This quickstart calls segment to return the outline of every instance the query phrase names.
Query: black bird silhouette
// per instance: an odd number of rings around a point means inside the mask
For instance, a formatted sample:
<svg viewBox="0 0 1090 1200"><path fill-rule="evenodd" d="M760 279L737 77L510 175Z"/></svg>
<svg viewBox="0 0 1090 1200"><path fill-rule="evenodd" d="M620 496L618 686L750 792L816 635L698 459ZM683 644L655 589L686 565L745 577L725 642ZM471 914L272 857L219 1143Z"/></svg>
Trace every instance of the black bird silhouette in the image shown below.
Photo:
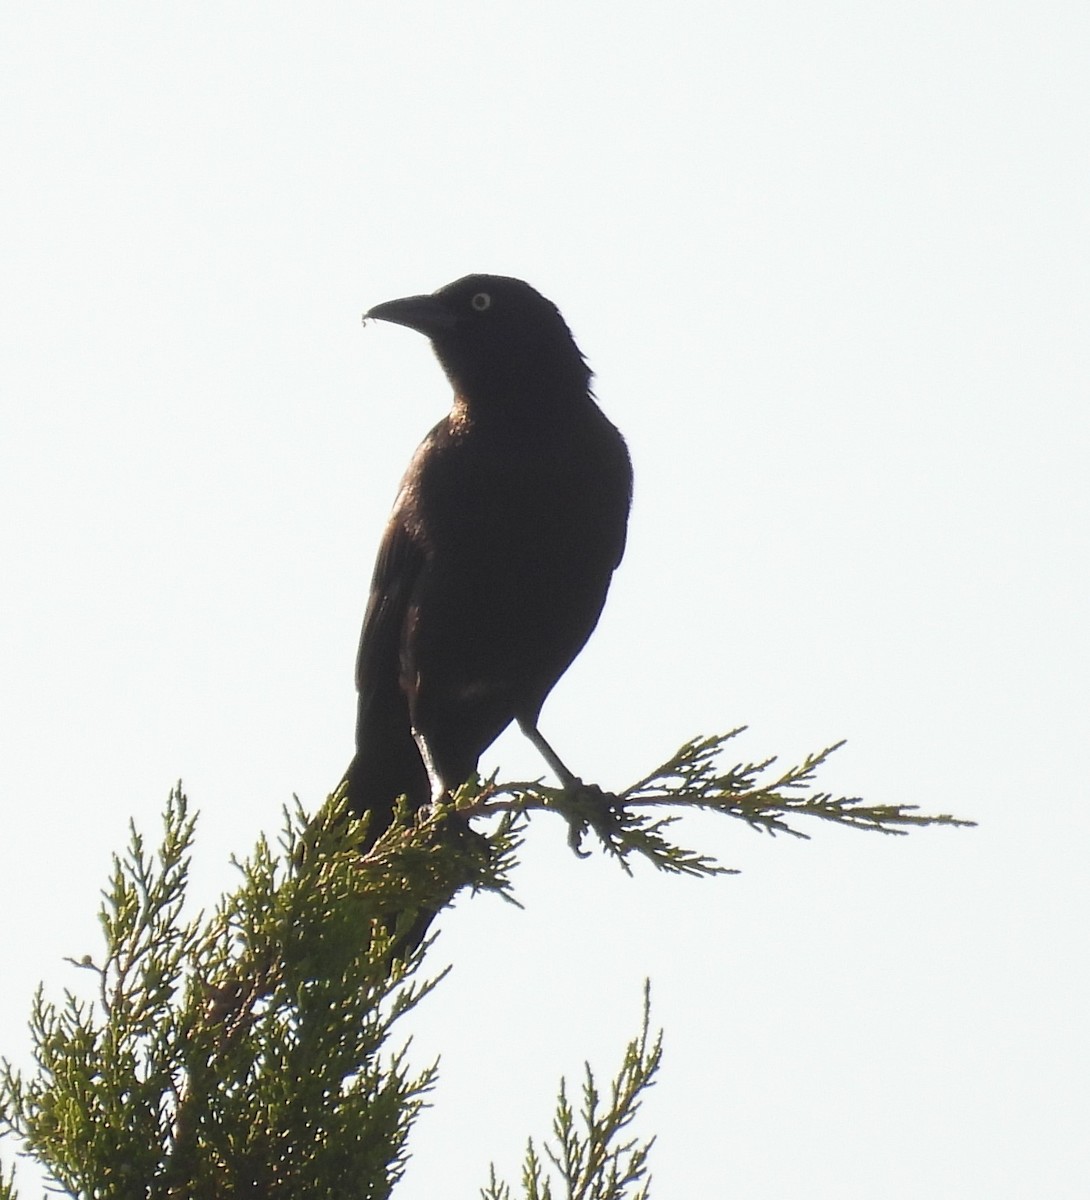
<svg viewBox="0 0 1090 1200"><path fill-rule="evenodd" d="M388 826L400 794L416 809L457 787L476 770L480 755L514 719L566 787L579 785L536 727L544 700L597 625L612 575L623 554L633 478L624 439L599 409L589 388L591 373L557 308L526 283L510 277L471 274L436 291L376 305L364 317L403 325L427 336L455 392L450 413L430 431L408 466L379 550L363 625L357 664L358 710L355 756L348 770L349 807L358 815L369 812L368 847Z"/></svg>

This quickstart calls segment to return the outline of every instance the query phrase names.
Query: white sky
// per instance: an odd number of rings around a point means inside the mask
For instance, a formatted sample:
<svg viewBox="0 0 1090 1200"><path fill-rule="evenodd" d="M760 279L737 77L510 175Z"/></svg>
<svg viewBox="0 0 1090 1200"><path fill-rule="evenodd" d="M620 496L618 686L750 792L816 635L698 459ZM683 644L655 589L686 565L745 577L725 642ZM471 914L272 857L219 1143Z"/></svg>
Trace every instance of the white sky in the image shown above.
<svg viewBox="0 0 1090 1200"><path fill-rule="evenodd" d="M203 902L233 883L227 856L247 851L293 791L315 807L349 760L354 712L352 667L373 552L408 454L446 407L447 385L418 335L358 322L364 307L478 270L522 275L559 303L596 371L601 404L628 436L638 477L629 549L598 633L545 709L543 730L578 771L607 787L631 783L692 734L750 724L738 757L794 756L849 738L824 780L830 788L977 818L981 828L888 839L815 828L813 842L769 841L725 821L688 822L687 839L745 874L714 882L624 877L606 860L574 861L558 823L538 818L518 881L525 913L488 898L459 903L434 954L456 970L415 1021L417 1062L443 1052L443 1073L400 1200L476 1195L490 1160L515 1177L526 1135L546 1132L557 1078L591 1059L606 1073L638 1024L641 980L650 975L667 1058L641 1128L656 1132L655 1195L917 1200L1084 1197L1090 1172L1087 923L1088 505L1090 17L1077 3L618 4L463 3L452 4L6 5L0 15L0 704L0 903L3 907L0 1051L20 1058L33 986L82 986L61 957L97 950L97 895L131 815L150 835L178 775L202 813L194 887ZM514 777L541 772L530 748L506 735L484 762Z"/></svg>

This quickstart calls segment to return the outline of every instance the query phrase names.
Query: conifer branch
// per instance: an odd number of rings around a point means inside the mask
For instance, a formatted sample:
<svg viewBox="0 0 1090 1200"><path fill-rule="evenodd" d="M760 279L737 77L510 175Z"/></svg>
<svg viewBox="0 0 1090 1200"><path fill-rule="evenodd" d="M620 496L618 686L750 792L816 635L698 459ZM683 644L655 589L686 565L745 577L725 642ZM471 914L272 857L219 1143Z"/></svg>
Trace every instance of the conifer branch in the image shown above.
<svg viewBox="0 0 1090 1200"><path fill-rule="evenodd" d="M84 1001L69 991L61 1007L36 994L31 1022L37 1073L26 1079L5 1060L0 1071L0 1123L19 1137L67 1195L212 1200L248 1196L385 1198L404 1169L406 1137L434 1080L435 1067L411 1070L404 1049L386 1049L392 1025L436 985L414 979L422 952L403 962L390 957L400 925L434 894L435 882L426 871L420 887L408 883L388 861L376 870L360 870L360 858L331 827L317 834L317 855L298 862L276 855L263 837L250 858L237 864L242 884L207 918L182 918L194 821L179 789L170 796L160 850L152 857L134 828L126 855L117 859L100 914L106 944L102 961L78 960L97 976L97 1001ZM286 815L285 848L297 845L305 823L300 813Z"/></svg>
<svg viewBox="0 0 1090 1200"><path fill-rule="evenodd" d="M590 831L627 872L637 854L668 873L702 876L726 872L709 856L675 843L672 826L689 809L721 813L765 832L806 836L795 822L804 815L855 828L899 834L914 826L972 824L952 817L922 815L912 806L876 805L814 789L816 774L837 746L776 771L772 760L723 767L720 758L737 731L690 741L667 761L620 793L472 780L445 803L412 814L402 803L393 823L364 855L366 821L348 818L343 785L312 822L298 806L287 812L278 848L262 838L249 858L236 863L239 885L209 914L188 915L187 890L195 819L180 788L171 793L159 847L152 853L133 825L126 853L115 858L100 913L105 952L68 961L94 978L93 999L69 990L59 1005L36 992L30 1023L36 1069L26 1075L0 1062L0 1134L13 1133L65 1194L143 1200L230 1200L257 1195L275 1200L336 1196L340 1200L386 1200L406 1166L406 1139L435 1079L435 1066L413 1070L405 1049L388 1047L394 1023L432 990L439 979L418 980L429 921L461 891L490 890L517 904L510 880L531 811L552 811L566 819L575 851ZM659 1064L660 1044L649 1040L646 1010L644 1023L605 1099L588 1070L578 1116L562 1089L551 1142L541 1157L531 1143L521 1178L526 1200L551 1200L550 1172L560 1172L570 1200L645 1200L648 1143L630 1140L624 1132ZM0 1200L15 1200L15 1183L0 1164ZM467 821L479 817L496 818L487 837L470 831ZM510 1189L493 1178L485 1200L510 1200Z"/></svg>
<svg viewBox="0 0 1090 1200"><path fill-rule="evenodd" d="M581 1110L577 1116L568 1097L566 1081L561 1080L553 1128L553 1142L544 1144L544 1156L560 1176L559 1193L571 1200L649 1200L648 1158L655 1138L644 1140L624 1135L639 1111L645 1091L652 1086L662 1059L662 1031L650 1040L650 984L645 985L641 1033L627 1045L620 1069L610 1084L608 1102L604 1102L591 1066L585 1063ZM554 1193L550 1174L532 1139L528 1143L522 1171L523 1200L552 1200ZM510 1186L499 1179L492 1165L488 1184L481 1192L482 1200L513 1200Z"/></svg>
<svg viewBox="0 0 1090 1200"><path fill-rule="evenodd" d="M719 761L728 743L745 730L740 727L724 734L695 738L685 743L672 757L623 791L607 794L592 784L575 793L537 781L498 784L494 779L460 788L456 806L463 816L486 816L494 813L525 814L535 810L553 811L568 821L570 846L583 857L582 838L591 831L627 873L631 873L630 859L638 854L665 872L703 877L734 872L717 864L713 857L681 847L667 833L686 810L708 811L741 820L758 831L808 838L809 834L794 824L797 817L812 817L851 828L904 835L909 828L936 825L968 827L975 823L945 814L925 815L913 805L868 805L859 797L835 796L830 792L812 790L818 769L843 745L843 741L808 756L798 765L774 771L775 758L724 767ZM668 808L670 815L657 815Z"/></svg>

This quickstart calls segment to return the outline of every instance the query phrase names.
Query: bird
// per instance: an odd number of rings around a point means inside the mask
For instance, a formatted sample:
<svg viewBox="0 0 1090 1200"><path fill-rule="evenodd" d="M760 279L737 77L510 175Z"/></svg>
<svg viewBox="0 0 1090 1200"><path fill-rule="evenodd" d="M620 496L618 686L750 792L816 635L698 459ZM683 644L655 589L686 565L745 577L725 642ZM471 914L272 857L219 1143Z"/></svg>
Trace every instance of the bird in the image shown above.
<svg viewBox="0 0 1090 1200"><path fill-rule="evenodd" d="M472 273L434 291L376 304L363 320L394 323L426 336L454 393L449 411L427 434L406 469L377 553L356 661L357 711L355 755L346 774L348 811L368 815L365 850L390 826L399 796L414 810L443 799L476 772L481 754L514 721L567 789L581 786L537 727L544 702L598 624L614 572L624 553L632 494L632 467L624 438L599 407L591 388L592 373L557 307L527 283L507 276Z"/></svg>

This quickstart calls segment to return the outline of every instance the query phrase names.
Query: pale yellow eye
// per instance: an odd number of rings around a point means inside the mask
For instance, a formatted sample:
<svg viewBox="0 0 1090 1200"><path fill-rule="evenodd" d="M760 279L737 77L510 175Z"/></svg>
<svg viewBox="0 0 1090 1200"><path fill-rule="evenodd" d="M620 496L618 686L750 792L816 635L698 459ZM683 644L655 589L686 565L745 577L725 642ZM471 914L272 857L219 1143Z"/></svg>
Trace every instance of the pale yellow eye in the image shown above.
<svg viewBox="0 0 1090 1200"><path fill-rule="evenodd" d="M470 302L473 309L478 312L484 312L489 308L492 302L490 294L483 292L479 292L472 297Z"/></svg>

